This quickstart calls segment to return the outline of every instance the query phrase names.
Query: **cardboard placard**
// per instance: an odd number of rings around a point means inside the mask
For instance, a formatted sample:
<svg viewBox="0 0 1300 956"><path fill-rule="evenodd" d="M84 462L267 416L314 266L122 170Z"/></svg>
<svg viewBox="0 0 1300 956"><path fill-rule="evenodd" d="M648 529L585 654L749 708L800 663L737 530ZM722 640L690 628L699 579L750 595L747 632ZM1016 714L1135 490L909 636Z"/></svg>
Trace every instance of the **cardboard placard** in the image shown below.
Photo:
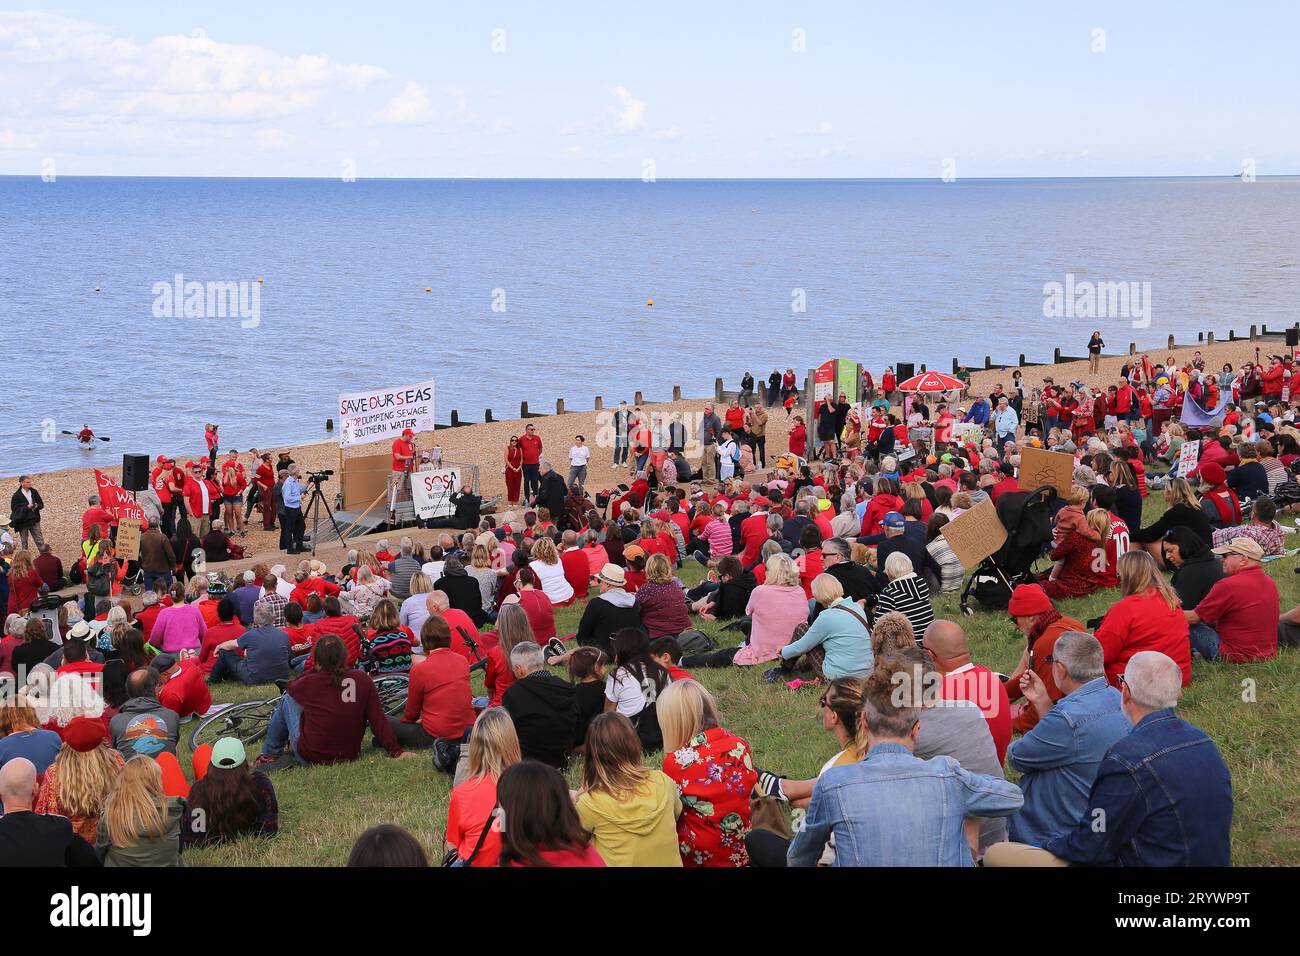
<svg viewBox="0 0 1300 956"><path fill-rule="evenodd" d="M985 500L943 526L941 532L965 569L972 570L983 560L998 551L1007 540L1007 532L997 515L996 509L991 500Z"/></svg>
<svg viewBox="0 0 1300 956"><path fill-rule="evenodd" d="M1200 439L1184 441L1181 447L1179 459L1177 464L1176 473L1178 477L1187 478L1196 468L1199 462L1200 446Z"/></svg>
<svg viewBox="0 0 1300 956"><path fill-rule="evenodd" d="M1072 489L1075 460L1072 454L1029 447L1025 447L1021 449L1021 461L1018 482L1021 490L1031 490L1048 486L1054 487L1063 495L1068 495Z"/></svg>
<svg viewBox="0 0 1300 956"><path fill-rule="evenodd" d="M116 541L117 555L130 560L139 560L140 551L141 521L137 518L123 517L118 520L118 531Z"/></svg>
<svg viewBox="0 0 1300 956"><path fill-rule="evenodd" d="M452 468L412 472L411 477L411 495L417 517L421 520L436 518L449 517L455 512L450 495L461 490L462 483L460 470Z"/></svg>

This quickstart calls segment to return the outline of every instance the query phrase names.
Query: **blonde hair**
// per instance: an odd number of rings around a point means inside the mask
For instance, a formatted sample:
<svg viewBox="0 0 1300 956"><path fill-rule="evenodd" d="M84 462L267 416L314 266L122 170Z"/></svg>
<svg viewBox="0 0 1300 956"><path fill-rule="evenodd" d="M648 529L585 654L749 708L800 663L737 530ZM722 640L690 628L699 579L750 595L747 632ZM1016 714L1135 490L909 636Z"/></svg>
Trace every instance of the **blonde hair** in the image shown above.
<svg viewBox="0 0 1300 956"><path fill-rule="evenodd" d="M0 703L0 739L18 732L41 727L41 722L36 711L24 694L20 693L16 695L8 694L3 695L4 703Z"/></svg>
<svg viewBox="0 0 1300 956"><path fill-rule="evenodd" d="M720 723L716 703L709 691L696 681L690 679L672 682L657 696L656 709L664 744L664 753L671 753L684 747L696 736L706 730L718 727Z"/></svg>
<svg viewBox="0 0 1300 956"><path fill-rule="evenodd" d="M800 582L799 572L792 559L783 552L770 556L765 563L766 574L765 584L775 586L798 586Z"/></svg>
<svg viewBox="0 0 1300 956"><path fill-rule="evenodd" d="M842 584L838 579L827 573L821 573L814 578L811 584L812 597L821 605L828 606L842 599L844 595Z"/></svg>
<svg viewBox="0 0 1300 956"><path fill-rule="evenodd" d="M112 845L119 847L133 847L143 838L155 839L163 836L167 827L167 813L166 796L163 790L161 768L151 757L137 756L126 762L109 793L104 807L103 818Z"/></svg>
<svg viewBox="0 0 1300 956"><path fill-rule="evenodd" d="M77 817L96 817L103 811L106 799L122 769L121 757L105 741L88 752L78 752L65 743L60 749L53 764L59 785L58 804L67 815Z"/></svg>
<svg viewBox="0 0 1300 956"><path fill-rule="evenodd" d="M421 571L417 571L412 574L408 588L410 595L425 593L429 592L433 590L432 584L428 576Z"/></svg>
<svg viewBox="0 0 1300 956"><path fill-rule="evenodd" d="M1189 482L1183 478L1176 478L1169 481L1165 489L1165 497L1167 505L1171 507L1181 504L1194 508L1199 508L1200 500Z"/></svg>
<svg viewBox="0 0 1300 956"><path fill-rule="evenodd" d="M1152 555L1141 549L1129 551L1117 560L1117 571L1121 594L1124 597L1140 594L1153 590L1163 598L1171 610L1181 607L1180 599L1161 573Z"/></svg>
<svg viewBox="0 0 1300 956"><path fill-rule="evenodd" d="M651 583L666 584L672 580L672 569L665 555L656 552L648 558L645 568L646 580Z"/></svg>
<svg viewBox="0 0 1300 956"><path fill-rule="evenodd" d="M555 565L560 561L554 544L548 536L535 539L530 552L531 559L547 565Z"/></svg>
<svg viewBox="0 0 1300 956"><path fill-rule="evenodd" d="M1067 505L1082 508L1089 501L1091 494L1089 489L1080 485L1076 485L1072 487L1067 499Z"/></svg>
<svg viewBox="0 0 1300 956"><path fill-rule="evenodd" d="M471 566L479 569L488 568L490 564L491 560L490 554L486 545L477 542L473 547L471 555Z"/></svg>
<svg viewBox="0 0 1300 956"><path fill-rule="evenodd" d="M521 750L515 726L508 712L502 706L486 708L474 722L469 742L469 774L470 778L497 777L509 766L521 761Z"/></svg>
<svg viewBox="0 0 1300 956"><path fill-rule="evenodd" d="M1086 514L1086 524L1100 535L1100 541L1104 543L1109 539L1110 533L1111 516L1105 508L1095 508Z"/></svg>

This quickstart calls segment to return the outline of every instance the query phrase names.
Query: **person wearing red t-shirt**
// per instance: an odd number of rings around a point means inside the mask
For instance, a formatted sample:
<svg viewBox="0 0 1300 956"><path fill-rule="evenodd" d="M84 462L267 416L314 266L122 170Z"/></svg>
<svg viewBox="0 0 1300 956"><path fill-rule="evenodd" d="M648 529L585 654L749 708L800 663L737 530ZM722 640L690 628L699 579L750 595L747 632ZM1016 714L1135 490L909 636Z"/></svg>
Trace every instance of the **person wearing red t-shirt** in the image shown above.
<svg viewBox="0 0 1300 956"><path fill-rule="evenodd" d="M1121 600L1111 607L1094 633L1102 647L1107 680L1117 688L1129 659L1138 652L1155 650L1165 654L1178 664L1182 672L1182 686L1187 687L1191 681L1191 649L1188 619L1182 610L1178 596L1160 572L1154 558L1145 550L1135 550L1124 555L1118 564Z"/></svg>
<svg viewBox="0 0 1300 956"><path fill-rule="evenodd" d="M461 742L466 740L475 718L468 662L451 648L452 634L446 619L432 614L422 625L420 639L426 657L411 668L406 703L402 717L391 716L389 722L398 741L407 749L429 749L439 739Z"/></svg>
<svg viewBox="0 0 1300 956"><path fill-rule="evenodd" d="M590 563L579 545L576 533L570 529L562 533L560 559L565 578L573 588L575 600L584 600L590 589Z"/></svg>
<svg viewBox="0 0 1300 956"><path fill-rule="evenodd" d="M892 401L892 394L896 388L896 378L892 367L887 367L884 371L881 378L881 390L886 401Z"/></svg>
<svg viewBox="0 0 1300 956"><path fill-rule="evenodd" d="M410 428L406 428L397 439L392 442L391 451L391 466L388 480L389 494L389 513L395 510L401 486L414 467L416 452L414 438L415 432Z"/></svg>
<svg viewBox="0 0 1300 956"><path fill-rule="evenodd" d="M174 535L177 509L177 496L173 495L172 486L174 482L174 465L166 455L158 455L157 465L150 473L150 486L158 496L162 509L160 525L163 534L169 538Z"/></svg>
<svg viewBox="0 0 1300 956"><path fill-rule="evenodd" d="M536 641L543 646L552 638L557 636L554 614L554 606L547 595L536 587L536 577L531 568L523 568L516 579L516 597L528 616Z"/></svg>
<svg viewBox="0 0 1300 956"><path fill-rule="evenodd" d="M209 675L217 657L217 649L226 642L236 640L247 630L237 619L237 610L233 600L226 596L217 605L217 623L206 627L197 663L204 679ZM243 656L243 651L236 648L236 652Z"/></svg>
<svg viewBox="0 0 1300 956"><path fill-rule="evenodd" d="M525 429L525 433L519 440L519 444L522 454L522 463L524 482L524 497L525 501L531 500L540 487L540 473L539 468L543 447L542 439L536 432L535 426L528 424Z"/></svg>
<svg viewBox="0 0 1300 956"><path fill-rule="evenodd" d="M1190 630L1190 645L1205 659L1241 663L1275 659L1278 653L1280 602L1277 584L1262 568L1263 548L1253 538L1235 537L1228 544L1211 550L1222 556L1224 577L1215 583L1194 609L1184 611Z"/></svg>
<svg viewBox="0 0 1300 956"><path fill-rule="evenodd" d="M89 508L82 514L82 541L88 540L91 526L99 525L101 540L107 540L110 536L110 530L116 523L114 516L106 509L102 507L100 497L96 495L91 495L88 500Z"/></svg>
<svg viewBox="0 0 1300 956"><path fill-rule="evenodd" d="M1000 679L989 669L973 663L966 636L959 624L938 618L926 628L922 638L922 646L933 658L936 670L943 678L938 692L942 700L969 700L981 709L993 738L999 762L1004 764L1006 751L1012 736L1012 717L1008 695Z"/></svg>
<svg viewBox="0 0 1300 956"><path fill-rule="evenodd" d="M754 507L759 508L740 522L740 540L742 549L741 560L742 566L747 569L758 563L762 546L769 538L767 500L760 499Z"/></svg>
<svg viewBox="0 0 1300 956"><path fill-rule="evenodd" d="M276 516L274 498L274 487L276 480L275 472L271 462L271 454L267 452L262 454L254 474L254 480L257 496L257 502L262 514L263 529L267 531L274 530ZM252 502L248 505L251 509ZM252 512L246 511L246 515Z"/></svg>
<svg viewBox="0 0 1300 956"><path fill-rule="evenodd" d="M346 667L353 668L360 657L360 637L357 632L360 621L352 614L342 614L342 606L337 596L328 596L323 602L325 616L311 624L308 630L313 650L322 637L329 635L338 636L343 642L347 655ZM313 669L314 660L310 656L304 663L304 673Z"/></svg>
<svg viewBox="0 0 1300 956"><path fill-rule="evenodd" d="M149 642L153 626L163 606L155 592L153 603L145 604L141 611L137 612L135 616L135 627L141 630L145 643Z"/></svg>
<svg viewBox="0 0 1300 956"><path fill-rule="evenodd" d="M223 518L227 529L234 533L245 534L243 507L243 494L248 482L244 467L238 460L238 452L232 449L228 453L226 460L221 465L218 474L221 494Z"/></svg>
<svg viewBox="0 0 1300 956"><path fill-rule="evenodd" d="M158 702L177 713L181 720L205 713L212 705L211 695L206 679L206 673L195 658L187 658L176 662L169 668L160 673L164 681L157 694Z"/></svg>
<svg viewBox="0 0 1300 956"><path fill-rule="evenodd" d="M988 489L989 496L995 502L1002 493L1020 491L1021 489L1015 476L1015 468L1010 462L1004 462L998 467L1002 478Z"/></svg>

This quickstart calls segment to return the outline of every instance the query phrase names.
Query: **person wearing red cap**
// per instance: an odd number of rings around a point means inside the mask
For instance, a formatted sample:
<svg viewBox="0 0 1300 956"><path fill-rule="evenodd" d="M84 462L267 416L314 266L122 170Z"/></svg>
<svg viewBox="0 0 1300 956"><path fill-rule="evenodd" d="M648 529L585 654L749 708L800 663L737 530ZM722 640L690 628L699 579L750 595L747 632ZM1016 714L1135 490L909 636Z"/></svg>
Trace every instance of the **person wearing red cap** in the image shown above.
<svg viewBox="0 0 1300 956"><path fill-rule="evenodd" d="M111 748L102 719L80 716L74 718L62 729L63 745L54 761L47 770L34 809L36 813L58 814L68 818L77 834L93 846L97 827L104 802L125 762L121 753ZM68 779L78 780L77 794L66 792L63 782Z"/></svg>
<svg viewBox="0 0 1300 956"><path fill-rule="evenodd" d="M1025 673L1031 671L1041 679L1050 699L1054 702L1064 696L1054 681L1052 670L1052 651L1058 637L1067 632L1087 632L1085 625L1070 617L1063 616L1055 607L1041 586L1034 584L1022 584L1015 587L1008 605L1008 612L1014 625L1026 638L1027 646L1016 669L1009 675L1004 683L1010 701L1019 701L1023 696L1020 680ZM1036 725L1040 717L1035 707L1024 701L1012 707L1012 730L1017 733L1026 733Z"/></svg>
<svg viewBox="0 0 1300 956"><path fill-rule="evenodd" d="M540 472L539 468L543 446L542 438L536 433L535 425L527 424L525 434L519 440L519 446L522 451L522 464L524 480L524 488L523 492L525 501L530 501L539 489L540 485Z"/></svg>
<svg viewBox="0 0 1300 956"><path fill-rule="evenodd" d="M243 494L249 483L244 467L238 460L238 452L232 448L227 454L226 460L220 464L219 481L224 522L227 529L233 534L245 535L243 504Z"/></svg>
<svg viewBox="0 0 1300 956"><path fill-rule="evenodd" d="M1200 477L1202 484L1201 508L1209 520L1213 529L1235 527L1242 524L1242 513L1240 501L1235 492L1226 486L1226 476L1223 468L1215 462L1208 462L1201 465L1194 473Z"/></svg>
<svg viewBox="0 0 1300 956"><path fill-rule="evenodd" d="M157 495L162 505L161 528L164 535L169 538L175 534L175 526L177 503L172 493L173 477L173 462L165 455L158 455L157 466L151 471L150 485Z"/></svg>

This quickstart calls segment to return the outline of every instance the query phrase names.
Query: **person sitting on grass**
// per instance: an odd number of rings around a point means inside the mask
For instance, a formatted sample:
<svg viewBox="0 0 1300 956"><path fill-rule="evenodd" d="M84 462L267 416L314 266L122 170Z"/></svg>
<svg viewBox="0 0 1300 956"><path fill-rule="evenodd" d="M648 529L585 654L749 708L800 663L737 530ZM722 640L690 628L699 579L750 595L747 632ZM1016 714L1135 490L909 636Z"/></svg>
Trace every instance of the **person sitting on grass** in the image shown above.
<svg viewBox="0 0 1300 956"><path fill-rule="evenodd" d="M254 627L215 648L215 660L208 677L209 683L216 684L226 679L236 680L246 685L264 684L287 679L289 675L290 645L288 634L283 630L272 625L273 611L269 605L262 604L254 609Z"/></svg>
<svg viewBox="0 0 1300 956"><path fill-rule="evenodd" d="M605 564L596 577L599 594L587 602L577 628L576 642L579 647L587 646L599 649L608 656L612 654L611 636L626 627L641 628L643 608L634 594L626 590L626 576L624 569L612 564ZM563 645L553 641L549 650L561 652L548 660L553 666L567 662L567 656L563 651Z"/></svg>
<svg viewBox="0 0 1300 956"><path fill-rule="evenodd" d="M829 769L817 780L803 825L795 835L787 853L788 866L814 866L821 860L831 836L835 836L835 866L973 866L973 847L966 834L966 817L1008 817L1024 803L1019 788L1003 779L967 771L950 756L923 760L913 754L921 721L921 706L925 693L906 668L895 678L895 668L886 662L863 681L863 719L867 748L865 759L853 764Z"/></svg>
<svg viewBox="0 0 1300 956"><path fill-rule="evenodd" d="M1121 709L1122 695L1106 682L1102 649L1095 636L1071 630L1055 639L1049 658L1054 683L1061 695L1055 702L1047 692L1047 686L1035 670L1026 670L1018 683L1039 718L1029 732L1011 745L1006 754L1009 765L1020 774L1019 784L1025 796L1025 805L1010 821L1011 840L1036 846L1071 829L1088 814L1087 799L1098 769L1108 749L1132 729Z"/></svg>
<svg viewBox="0 0 1300 956"><path fill-rule="evenodd" d="M347 867L384 868L407 868L428 867L429 863L423 847L418 840L403 828L392 824L384 824L367 829L358 838L352 849L347 863Z"/></svg>
<svg viewBox="0 0 1300 956"><path fill-rule="evenodd" d="M827 573L817 574L812 583L813 600L827 613L822 613L800 633L801 624L795 631L793 641L779 649L779 666L774 669L773 682L800 669L809 670L817 680L866 676L874 667L870 627L866 614L854 601L846 597L838 579Z"/></svg>
<svg viewBox="0 0 1300 956"><path fill-rule="evenodd" d="M123 755L111 747L101 720L95 718L77 717L63 731L64 741L55 759L46 770L41 788L35 804L35 812L42 814L57 814L69 819L76 835L93 845L100 815L106 798L125 761Z"/></svg>
<svg viewBox="0 0 1300 956"><path fill-rule="evenodd" d="M1282 527L1275 519L1278 507L1271 498L1261 497L1254 500L1249 523L1233 527L1216 529L1212 534L1211 544L1215 549L1227 545L1235 538L1242 537L1250 538L1260 545L1264 556L1277 556L1285 553L1285 534Z"/></svg>
<svg viewBox="0 0 1300 956"><path fill-rule="evenodd" d="M683 808L677 824L679 849L686 867L745 867L750 861L744 844L752 816L749 794L758 780L747 741L723 728L714 697L698 682L689 680L667 685L659 701L658 722L662 732L663 772L676 782Z"/></svg>
<svg viewBox="0 0 1300 956"><path fill-rule="evenodd" d="M497 785L502 772L522 759L518 737L509 714L502 708L493 706L483 711L475 721L469 740L468 777L451 791L445 834L445 846L448 854L455 850L457 866L493 867L498 865L502 846L501 832L495 821L497 817Z"/></svg>
<svg viewBox="0 0 1300 956"><path fill-rule="evenodd" d="M895 612L903 613L909 620L915 634L922 634L934 618L930 592L925 580L915 573L912 560L902 551L889 555L883 569L888 583L877 597L876 614Z"/></svg>
<svg viewBox="0 0 1300 956"><path fill-rule="evenodd" d="M790 642L797 626L808 621L808 604L802 587L798 568L789 556L778 553L766 558L764 583L752 590L745 612L751 619L749 639L745 645L684 657L681 664L688 669L699 667L725 667L734 664L745 666L763 663L777 659L781 648Z"/></svg>
<svg viewBox="0 0 1300 956"><path fill-rule="evenodd" d="M204 846L229 842L245 836L274 836L278 831L278 804L275 791L270 779L265 773L249 770L244 742L235 737L223 737L213 745L207 769L191 786L181 828L181 847Z"/></svg>
<svg viewBox="0 0 1300 956"><path fill-rule="evenodd" d="M840 678L831 681L819 699L817 714L822 728L834 736L841 749L823 764L815 779L793 780L765 770L758 769L758 786L764 794L797 807L806 808L819 777L833 767L855 764L862 759L866 749L865 732L861 722L862 700L862 680L858 678ZM756 828L746 836L746 845L753 865L761 867L785 867L790 840L771 830ZM834 843L831 839L819 865L832 865L834 858Z"/></svg>
<svg viewBox="0 0 1300 956"><path fill-rule="evenodd" d="M484 686L489 698L489 707L500 707L504 693L515 680L514 674L509 662L514 647L522 643L537 643L525 609L517 603L508 603L502 607L496 622L497 645L488 650L486 666L484 670Z"/></svg>
<svg viewBox="0 0 1300 956"><path fill-rule="evenodd" d="M633 867L681 867L682 859L678 849L676 821L683 808L673 780L660 771L643 765L641 743L636 730L626 716L614 712L601 714L591 722L585 741L582 780L575 801L580 822L592 835L597 851L608 866Z"/></svg>
<svg viewBox="0 0 1300 956"><path fill-rule="evenodd" d="M368 622L368 629L360 640L361 652L358 664L368 673L374 676L392 673L408 673L414 661L413 636L408 629L400 625L398 606L394 600L385 597L375 608Z"/></svg>
<svg viewBox="0 0 1300 956"><path fill-rule="evenodd" d="M446 621L441 616L433 615L426 619L421 632L421 644L425 654L423 659L411 668L406 701L402 715L387 717L394 735L401 746L408 749L430 749L438 739L460 744L465 741L474 720L469 665L465 658L451 649L451 633Z"/></svg>
<svg viewBox="0 0 1300 956"><path fill-rule="evenodd" d="M69 820L62 815L33 809L39 789L35 767L27 758L19 756L10 760L0 768L0 800L4 812L0 819L0 867L96 867L99 862L90 844L75 832Z"/></svg>
<svg viewBox="0 0 1300 956"><path fill-rule="evenodd" d="M573 685L550 673L546 666L542 648L534 642L522 642L513 647L509 662L516 678L502 695L502 705L513 719L524 759L543 762L560 770L566 765L569 753L577 741L578 709Z"/></svg>
<svg viewBox="0 0 1300 956"><path fill-rule="evenodd" d="M1115 742L1102 759L1084 806L1086 811L1067 831L1048 838L1041 848L1011 842L989 849L984 858L985 866L1063 866L1067 865L1171 867L1184 866L1226 867L1231 865L1232 780L1218 748L1207 734L1175 715L1184 682L1180 664L1159 651L1142 651L1128 658L1119 687L1123 712L1134 728Z"/></svg>
<svg viewBox="0 0 1300 956"><path fill-rule="evenodd" d="M1189 622L1173 589L1163 577L1150 554L1144 551L1130 551L1119 558L1117 565L1122 597L1107 613L1094 632L1104 651L1106 671L1110 683L1118 688L1128 660L1136 653L1147 650L1160 651L1179 663L1183 676L1183 687L1191 683L1191 649L1188 632Z"/></svg>
<svg viewBox="0 0 1300 956"><path fill-rule="evenodd" d="M417 756L414 752L403 751L387 719L372 679L364 671L347 668L347 650L337 635L327 635L317 640L312 653L312 669L289 684L273 712L255 768L274 771L294 765L346 763L358 759L366 727L370 728L378 744L393 758L411 758ZM349 693L342 692L346 680Z"/></svg>
<svg viewBox="0 0 1300 956"><path fill-rule="evenodd" d="M650 555L646 564L646 582L636 590L636 602L641 608L642 625L651 638L666 635L678 635L691 628L690 610L683 588L674 577L671 564L663 554L658 553Z"/></svg>
<svg viewBox="0 0 1300 956"><path fill-rule="evenodd" d="M673 681L693 679L693 675L678 666L683 656L683 651L676 637L669 636L662 636L651 641L650 648L651 657L665 669Z"/></svg>
<svg viewBox="0 0 1300 956"><path fill-rule="evenodd" d="M1222 557L1225 577L1215 583L1208 593L1195 607L1182 611L1190 628L1189 635L1192 648L1206 661L1224 660L1233 663L1272 660L1278 655L1278 632L1276 623L1280 616L1280 599L1277 584L1262 568L1263 550L1255 539L1242 536L1211 550Z"/></svg>
<svg viewBox="0 0 1300 956"><path fill-rule="evenodd" d="M520 867L604 867L605 863L593 844L590 833L582 827L565 779L556 769L540 762L527 759L504 769L497 782L497 799L504 821L499 866Z"/></svg>
<svg viewBox="0 0 1300 956"><path fill-rule="evenodd" d="M1039 584L1021 584L1014 589L1008 604L1008 613L1014 626L1026 639L1026 646L1016 667L1003 682L1009 701L1020 701L1023 695L1021 677L1030 670L1037 674L1049 699L1054 702L1063 695L1054 682L1052 666L1052 649L1058 637L1067 632L1081 632L1086 629L1081 622L1061 614ZM1016 733L1026 734L1038 722L1038 710L1026 701L1012 706L1012 730Z"/></svg>
<svg viewBox="0 0 1300 956"><path fill-rule="evenodd" d="M157 695L162 682L160 673L150 666L132 672L127 676L126 689L128 698L109 722L113 748L128 758L137 754L154 757L163 752L175 755L179 735L179 715L159 701Z"/></svg>
<svg viewBox="0 0 1300 956"><path fill-rule="evenodd" d="M104 866L148 867L181 866L181 820L187 803L182 798L167 796L163 789L163 773L157 762L146 757L134 757L127 761L108 794L96 831L95 852Z"/></svg>
<svg viewBox="0 0 1300 956"><path fill-rule="evenodd" d="M693 603L690 609L706 620L733 620L744 616L752 592L758 585L753 572L744 569L738 557L728 555L718 559L716 571L719 579L717 585Z"/></svg>

